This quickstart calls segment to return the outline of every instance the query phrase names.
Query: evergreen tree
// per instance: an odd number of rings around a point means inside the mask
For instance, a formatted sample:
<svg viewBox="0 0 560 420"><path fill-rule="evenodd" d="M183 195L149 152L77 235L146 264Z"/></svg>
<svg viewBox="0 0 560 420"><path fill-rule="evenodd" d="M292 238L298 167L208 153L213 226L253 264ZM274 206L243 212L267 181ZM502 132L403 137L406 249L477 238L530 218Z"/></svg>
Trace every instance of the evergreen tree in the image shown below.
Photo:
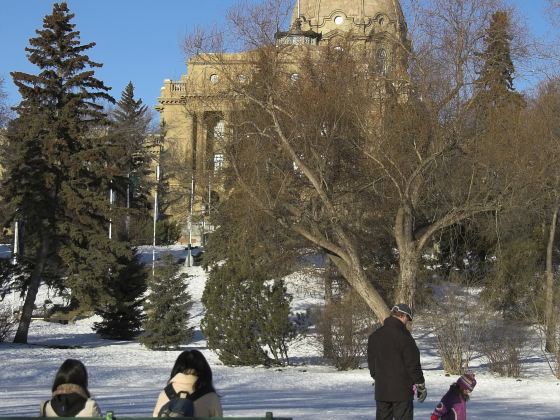
<svg viewBox="0 0 560 420"><path fill-rule="evenodd" d="M85 54L95 43L81 45L79 33L71 21L74 16L64 3L54 3L52 13L44 18L43 25L26 49L29 61L39 68L38 75L16 72L11 74L23 100L16 108L17 118L9 125L3 163L7 174L2 190L3 197L11 209L12 219L25 220L27 228L26 247L32 266L29 280L25 285L26 297L14 342L26 342L33 308L39 285L48 270L57 273L58 280L65 279L65 285L71 287L73 295L81 302L93 303L110 300L106 287L122 267L118 260L131 251L125 245L109 242L107 237L108 213L107 193L111 174L108 170L111 156L104 136L107 118L99 101L113 101L104 83L95 77L94 69L101 66Z"/></svg>
<svg viewBox="0 0 560 420"><path fill-rule="evenodd" d="M192 304L192 299L187 290L187 275L178 273L178 267L171 255L166 255L163 259L163 264L156 267L154 276L149 279L150 294L145 306L147 316L144 325L145 332L140 338L140 342L150 349L167 350L175 349L182 345L187 344L192 340L193 328L188 326Z"/></svg>
<svg viewBox="0 0 560 420"><path fill-rule="evenodd" d="M259 309L265 304L261 295L261 289L265 279L261 273L246 260L238 260L230 259L223 266L215 267L210 273L204 292L202 301L206 310L201 326L207 340L209 348L216 351L221 361L227 365L266 365L270 364L270 359L261 346L260 334L261 318L263 314Z"/></svg>
<svg viewBox="0 0 560 420"><path fill-rule="evenodd" d="M255 261L247 253L231 253L224 265L214 267L210 273L204 292L202 301L206 310L201 326L207 338L209 347L217 352L221 361L228 365L268 365L272 363L287 364L288 340L294 336L295 330L289 319L291 298L287 293L282 280L269 280L268 276L273 270Z"/></svg>
<svg viewBox="0 0 560 420"><path fill-rule="evenodd" d="M261 330L262 344L268 348L272 357L276 363L285 364L289 363L288 352L288 341L296 336L297 330L295 326L290 319L291 310L290 305L292 298L288 293L285 285L283 279L276 279L272 283L268 282L265 285L263 302L265 306L262 311Z"/></svg>
<svg viewBox="0 0 560 420"><path fill-rule="evenodd" d="M265 212L251 205L251 197L242 189L233 189L212 212L212 224L219 227L210 236L203 261L212 268L202 298L206 311L202 323L202 328L208 340L208 346L217 352L222 362L229 365L252 365L278 363L287 363L287 344L294 332L290 318L290 297L287 293L281 278L293 269L296 256L301 245ZM235 174L231 168L224 168L225 186L232 186ZM261 175L268 176L268 172L264 170ZM225 260L225 264L218 263Z"/></svg>
<svg viewBox="0 0 560 420"><path fill-rule="evenodd" d="M475 84L477 90L476 101L482 108L481 113L500 105L508 103L513 103L519 105L523 103L521 95L515 92L514 83L514 78L515 68L511 56L511 40L512 42L510 16L507 11L498 11L493 14L490 25L485 34L484 39L485 50L478 55L482 66L478 78Z"/></svg>
<svg viewBox="0 0 560 420"><path fill-rule="evenodd" d="M94 329L101 337L109 339L131 340L140 334L142 322L144 318L142 305L144 304L144 296L147 289L147 273L136 255L134 259L121 261L124 267L115 277L109 287L109 292L115 299L114 303L108 304L97 309L96 313L102 317L103 321L94 324Z"/></svg>
<svg viewBox="0 0 560 420"><path fill-rule="evenodd" d="M130 81L112 113L112 124L110 132L112 147L116 156L116 163L121 171L125 174L124 183L119 185L115 183L113 186L119 197L118 204L125 209L123 221L118 232L122 238L132 239L136 242L141 242L141 238L131 236L131 221L137 225L142 225L150 218L148 206L148 197L151 186L149 174L150 157L145 147L149 129L150 119L147 106L142 104L142 99L134 99L134 86ZM139 229L133 229L132 232L136 232L138 237Z"/></svg>

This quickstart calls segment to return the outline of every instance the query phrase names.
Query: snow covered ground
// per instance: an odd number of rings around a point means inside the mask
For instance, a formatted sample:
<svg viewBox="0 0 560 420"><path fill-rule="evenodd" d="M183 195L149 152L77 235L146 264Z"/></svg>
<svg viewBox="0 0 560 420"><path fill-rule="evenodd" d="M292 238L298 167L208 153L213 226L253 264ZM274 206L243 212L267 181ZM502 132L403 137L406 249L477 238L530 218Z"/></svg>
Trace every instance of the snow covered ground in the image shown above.
<svg viewBox="0 0 560 420"><path fill-rule="evenodd" d="M103 410L112 410L121 415L150 416L158 394L165 384L178 352L149 351L137 343L101 340L90 329L95 319L89 318L68 326L35 320L31 326L28 345L0 344L0 416L38 416L39 401L49 398L52 381L59 365L65 358L76 358L84 361L90 376L90 390ZM202 305L198 302L193 309L193 323L197 328L194 342L189 346L203 351L213 368L215 385L222 398L225 415L262 415L267 411L273 411L275 415L292 417L296 419L371 419L375 417L375 404L371 382L367 368L343 373L322 363L312 342L301 341L291 348L290 355L296 365L285 368L243 367L231 368L222 365L215 354L208 349L198 327L202 313ZM477 375L478 384L468 405L469 419L560 419L560 383L552 375L536 348L529 360L526 375L520 380L496 377L485 371L482 360L476 360L472 366ZM415 405L415 418L427 418L454 378L445 376L434 348L434 339L419 327L414 334L421 351L428 392L426 403ZM300 311L310 304L320 302L320 295L314 287L315 278L311 273L289 275L290 290L296 295L292 306ZM195 300L200 301L207 274L199 267L188 268L190 276L190 291ZM173 254L180 254L181 249L172 248ZM10 305L8 296L2 304Z"/></svg>

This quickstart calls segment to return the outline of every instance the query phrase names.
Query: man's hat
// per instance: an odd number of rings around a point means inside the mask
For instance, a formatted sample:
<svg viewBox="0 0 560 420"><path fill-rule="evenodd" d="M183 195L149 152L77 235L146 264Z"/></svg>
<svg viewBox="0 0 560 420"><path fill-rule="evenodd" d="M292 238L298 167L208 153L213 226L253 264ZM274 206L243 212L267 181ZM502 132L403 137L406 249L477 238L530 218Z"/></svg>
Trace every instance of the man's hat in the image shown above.
<svg viewBox="0 0 560 420"><path fill-rule="evenodd" d="M400 312L406 314L409 318L411 322L413 319L412 311L409 305L402 303L398 303L400 304L396 304L392 309L392 311Z"/></svg>

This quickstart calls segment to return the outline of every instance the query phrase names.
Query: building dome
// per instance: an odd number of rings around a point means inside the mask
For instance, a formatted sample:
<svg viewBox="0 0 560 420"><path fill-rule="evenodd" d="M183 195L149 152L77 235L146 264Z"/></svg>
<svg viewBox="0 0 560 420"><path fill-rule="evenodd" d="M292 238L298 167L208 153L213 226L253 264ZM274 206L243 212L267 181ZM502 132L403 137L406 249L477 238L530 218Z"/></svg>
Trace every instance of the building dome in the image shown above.
<svg viewBox="0 0 560 420"><path fill-rule="evenodd" d="M391 33L402 39L406 39L406 24L399 0L296 0L292 20L294 25L299 16L301 20L303 30L311 30L322 34L323 39L327 39L340 33L352 31L358 35L369 35L382 32Z"/></svg>

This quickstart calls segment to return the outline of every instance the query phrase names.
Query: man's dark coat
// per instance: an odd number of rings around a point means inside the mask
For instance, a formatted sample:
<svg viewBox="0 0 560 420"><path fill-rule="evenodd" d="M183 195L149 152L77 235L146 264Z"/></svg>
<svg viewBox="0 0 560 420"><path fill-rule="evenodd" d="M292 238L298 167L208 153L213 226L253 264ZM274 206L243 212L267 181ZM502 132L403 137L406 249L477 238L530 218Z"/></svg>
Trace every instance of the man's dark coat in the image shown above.
<svg viewBox="0 0 560 420"><path fill-rule="evenodd" d="M411 400L413 396L413 384L424 384L423 372L421 368L419 351L414 339L401 321L395 317L389 317L384 321L384 325L371 334L368 341L368 364L371 376L375 381L375 400L380 401L386 401L390 402Z"/></svg>

